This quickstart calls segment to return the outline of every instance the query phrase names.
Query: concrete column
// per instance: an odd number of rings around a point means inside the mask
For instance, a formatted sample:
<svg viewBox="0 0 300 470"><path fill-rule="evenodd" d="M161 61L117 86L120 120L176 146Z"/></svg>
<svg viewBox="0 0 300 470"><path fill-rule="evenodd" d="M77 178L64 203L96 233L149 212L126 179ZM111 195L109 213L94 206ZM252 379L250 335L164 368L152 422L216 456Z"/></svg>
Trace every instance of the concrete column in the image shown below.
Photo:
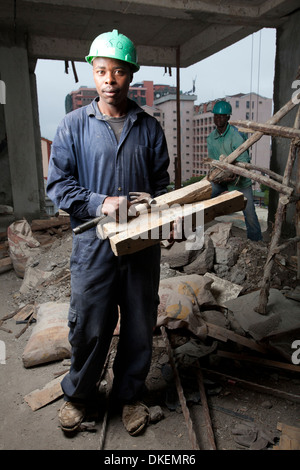
<svg viewBox="0 0 300 470"><path fill-rule="evenodd" d="M6 84L6 101L4 105L5 124L6 128L13 206L15 219L24 218L30 221L34 218L39 218L41 211L41 187L40 174L38 162L41 143L37 143L39 132L39 126L33 110L36 105L36 100L32 93L32 80L30 76L27 52L26 47L14 46L0 46L1 80Z"/></svg>
<svg viewBox="0 0 300 470"><path fill-rule="evenodd" d="M299 66L300 66L300 30L299 26L300 18L300 10L287 17L287 21L282 24L277 30L276 57L275 68L274 91L274 112L277 111L289 101L297 90L299 91L300 81L296 80ZM276 138L272 140L272 153L270 165L271 169L279 174L283 175L287 160L291 139ZM295 204L290 204L287 206L286 219L282 232L284 236L295 236ZM274 190L270 190L269 217L270 227L274 221L278 202L278 195ZM279 125L293 127L297 109L295 108L280 121ZM293 169L292 179L296 180L296 175L297 161Z"/></svg>

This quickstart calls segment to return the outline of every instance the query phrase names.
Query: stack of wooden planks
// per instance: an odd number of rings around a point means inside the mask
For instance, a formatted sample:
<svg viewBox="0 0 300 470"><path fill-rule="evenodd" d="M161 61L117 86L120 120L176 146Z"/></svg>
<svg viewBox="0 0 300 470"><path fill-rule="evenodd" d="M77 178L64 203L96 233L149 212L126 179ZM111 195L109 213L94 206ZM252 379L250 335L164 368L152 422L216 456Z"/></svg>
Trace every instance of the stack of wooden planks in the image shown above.
<svg viewBox="0 0 300 470"><path fill-rule="evenodd" d="M210 182L206 180L201 181L180 189L165 194L155 198L156 204L148 211L143 212L138 216L123 223L109 222L97 225L97 232L101 238L109 238L112 250L116 256L133 253L147 247L157 243L168 238L173 222L180 218L184 219L184 227L194 230L196 226L203 225L222 215L233 213L244 209L246 202L243 194L237 191L228 192L210 200L212 187Z"/></svg>

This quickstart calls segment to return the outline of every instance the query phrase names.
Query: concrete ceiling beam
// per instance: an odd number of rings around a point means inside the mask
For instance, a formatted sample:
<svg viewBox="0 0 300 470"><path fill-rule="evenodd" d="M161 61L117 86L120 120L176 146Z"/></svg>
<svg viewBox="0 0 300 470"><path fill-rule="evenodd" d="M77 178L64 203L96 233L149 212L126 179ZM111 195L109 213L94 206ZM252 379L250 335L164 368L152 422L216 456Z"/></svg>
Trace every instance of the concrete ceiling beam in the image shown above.
<svg viewBox="0 0 300 470"><path fill-rule="evenodd" d="M194 13L203 13L234 16L250 16L254 18L260 15L258 6L249 6L250 2L232 5L217 1L209 1L211 2L188 0L167 0L162 3L161 0L111 0L108 2L105 0L22 0L25 2L52 5L60 5L69 6L75 8L77 7L96 10L112 10L124 14L141 14L145 15L152 14L155 16L162 15L171 18L183 18L188 19L188 16Z"/></svg>
<svg viewBox="0 0 300 470"><path fill-rule="evenodd" d="M185 67L193 64L197 61L202 60L211 55L244 38L260 29L259 27L247 27L223 25L212 25L198 35L186 41L184 45L180 49L182 59L181 60L181 65Z"/></svg>
<svg viewBox="0 0 300 470"><path fill-rule="evenodd" d="M114 11L124 14L136 14L160 16L171 18L180 18L184 19L193 18L193 14L203 14L236 18L243 18L247 17L251 19L260 18L267 15L273 17L283 16L289 13L290 11L298 8L299 4L298 0L257 0L252 2L240 0L240 2L201 1L189 0L167 0L162 3L161 0L110 0L110 3L105 0L23 0L24 3L29 3L44 4L50 6L60 5L75 8L81 8L95 10Z"/></svg>
<svg viewBox="0 0 300 470"><path fill-rule="evenodd" d="M90 46L90 41L85 41L72 39L72 40L61 38L38 36L30 36L28 39L28 52L30 57L34 59L52 59L61 60L84 61ZM173 66L176 61L176 48L141 46L137 46L137 50L139 61L142 65L153 66Z"/></svg>

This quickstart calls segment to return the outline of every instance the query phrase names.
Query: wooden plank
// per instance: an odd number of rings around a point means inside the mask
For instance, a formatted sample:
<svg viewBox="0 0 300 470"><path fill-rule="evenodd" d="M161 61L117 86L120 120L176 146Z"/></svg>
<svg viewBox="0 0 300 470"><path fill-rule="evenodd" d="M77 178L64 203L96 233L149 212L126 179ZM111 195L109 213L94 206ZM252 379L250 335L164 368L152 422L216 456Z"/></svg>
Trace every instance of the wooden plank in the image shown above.
<svg viewBox="0 0 300 470"><path fill-rule="evenodd" d="M267 348L246 337L240 335L232 331L222 327L210 323L206 323L207 329L207 335L214 338L224 342L227 342L228 339L238 344L240 344L248 348L259 352L264 353L268 352Z"/></svg>
<svg viewBox="0 0 300 470"><path fill-rule="evenodd" d="M183 414L188 430L189 437L192 445L192 450L200 450L197 440L197 438L191 418L188 406L186 400L178 371L176 365L172 348L169 340L168 335L164 326L160 327L163 338L165 342L169 358L170 363L173 371L175 383Z"/></svg>
<svg viewBox="0 0 300 470"><path fill-rule="evenodd" d="M294 394L277 389L262 385L252 382L236 377L213 370L202 368L202 372L213 375L225 380L229 383L239 385L243 388L254 390L258 392L268 394L297 403L300 403L300 395Z"/></svg>
<svg viewBox="0 0 300 470"><path fill-rule="evenodd" d="M9 245L7 241L3 242L0 242L0 260L9 256Z"/></svg>
<svg viewBox="0 0 300 470"><path fill-rule="evenodd" d="M56 378L47 384L41 389L37 389L23 397L25 401L26 401L33 411L35 411L41 408L55 400L63 395L63 391L61 387L61 382L64 377L68 372L67 371L64 375Z"/></svg>
<svg viewBox="0 0 300 470"><path fill-rule="evenodd" d="M0 259L0 273L3 273L11 269L13 269L13 264L10 257L7 257Z"/></svg>
<svg viewBox="0 0 300 470"><path fill-rule="evenodd" d="M35 309L34 303L28 303L17 312L15 316L16 323L22 323L26 322L33 313L34 313Z"/></svg>
<svg viewBox="0 0 300 470"><path fill-rule="evenodd" d="M116 256L133 253L168 238L172 224L178 217L183 217L185 226L191 229L198 225L204 225L219 216L242 210L245 206L245 200L243 194L237 191L233 191L222 195L215 198L190 204L181 205L177 205L161 211L154 211L150 213L144 213L125 224L106 224L102 226L102 230L107 231L105 236L109 236L112 250Z"/></svg>
<svg viewBox="0 0 300 470"><path fill-rule="evenodd" d="M50 228L59 226L64 225L70 225L70 220L69 216L59 216L57 217L52 217L48 219L36 219L32 221L31 225L31 229L32 231L45 230Z"/></svg>
<svg viewBox="0 0 300 470"><path fill-rule="evenodd" d="M277 427L277 429L281 431L282 433L281 437L278 445L273 447L273 450L300 450L300 428L298 427L292 426L282 423L278 422Z"/></svg>
<svg viewBox="0 0 300 470"><path fill-rule="evenodd" d="M197 379L200 395L201 405L202 405L205 422L206 432L208 443L208 450L217 450L213 429L212 423L210 415L209 407L207 399L202 372L199 365L196 369L196 373Z"/></svg>
<svg viewBox="0 0 300 470"><path fill-rule="evenodd" d="M217 356L223 357L230 358L237 361L241 361L252 362L264 366L274 368L278 368L300 373L300 366L296 365L272 360L259 357L256 357L239 353L234 353L227 351L217 351Z"/></svg>
<svg viewBox="0 0 300 470"><path fill-rule="evenodd" d="M154 198L156 205L151 205L151 211L157 211L168 208L176 204L188 204L204 200L210 198L212 193L212 186L210 182L203 178L201 181L195 183L179 189L175 190ZM127 224L116 224L116 222L105 222L105 219L102 224L98 224L97 229L98 233L101 238L105 238L124 230L127 226ZM141 214L148 211L145 204L144 206L144 211L140 205L135 208Z"/></svg>
<svg viewBox="0 0 300 470"><path fill-rule="evenodd" d="M174 191L171 191L155 198L157 205L161 205L186 204L196 202L207 199L211 197L212 190L212 186L210 182L205 179L203 179L200 181L192 184L181 188Z"/></svg>
<svg viewBox="0 0 300 470"><path fill-rule="evenodd" d="M201 181L195 183L181 188L173 191L171 191L156 197L153 200L156 205L155 208L153 205L147 209L146 204L141 204L136 206L132 206L132 215L136 216L138 212L148 212L154 210L163 210L172 206L176 204L188 204L205 200L211 198L212 190L212 186L210 182L206 179L202 179Z"/></svg>

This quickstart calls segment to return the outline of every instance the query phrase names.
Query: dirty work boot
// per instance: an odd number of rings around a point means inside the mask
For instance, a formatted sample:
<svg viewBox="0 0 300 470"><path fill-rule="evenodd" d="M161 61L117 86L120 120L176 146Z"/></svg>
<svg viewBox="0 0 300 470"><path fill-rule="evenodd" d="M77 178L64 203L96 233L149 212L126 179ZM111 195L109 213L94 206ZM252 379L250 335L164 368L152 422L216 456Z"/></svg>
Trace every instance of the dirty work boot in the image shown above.
<svg viewBox="0 0 300 470"><path fill-rule="evenodd" d="M72 432L76 431L79 427L84 418L85 414L85 409L84 405L77 403L73 403L65 400L59 412L59 419L62 430L66 432Z"/></svg>
<svg viewBox="0 0 300 470"><path fill-rule="evenodd" d="M122 420L125 427L131 436L135 436L140 433L149 422L149 410L146 405L141 402L135 402L135 403L124 405L122 413Z"/></svg>

